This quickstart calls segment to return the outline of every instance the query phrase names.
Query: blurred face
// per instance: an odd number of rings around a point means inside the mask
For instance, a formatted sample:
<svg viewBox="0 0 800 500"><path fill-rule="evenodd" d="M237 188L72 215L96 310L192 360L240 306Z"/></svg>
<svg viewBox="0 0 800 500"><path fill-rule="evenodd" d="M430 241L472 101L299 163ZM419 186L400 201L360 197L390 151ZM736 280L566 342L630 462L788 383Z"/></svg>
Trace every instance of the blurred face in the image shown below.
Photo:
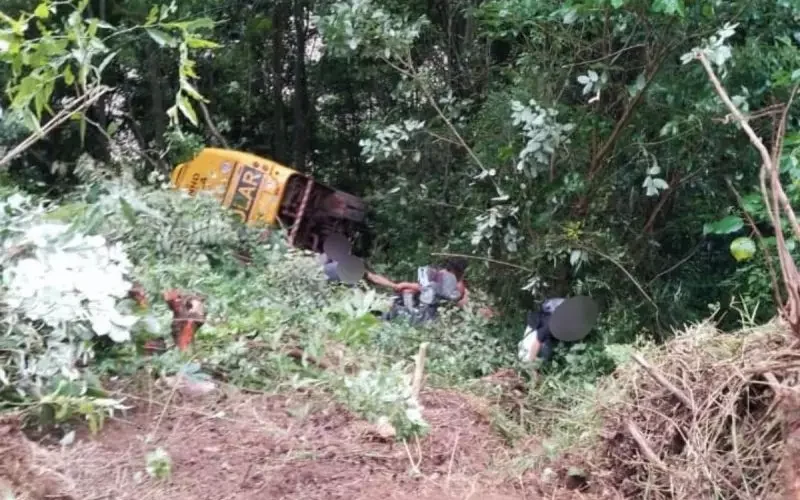
<svg viewBox="0 0 800 500"><path fill-rule="evenodd" d="M459 282L463 280L463 276L465 270L457 266L446 265L444 271L454 276Z"/></svg>
<svg viewBox="0 0 800 500"><path fill-rule="evenodd" d="M438 288L437 293L452 300L457 300L461 294L458 288L458 284L460 280L457 279L456 275L449 271L443 270L436 274L438 275L434 278Z"/></svg>

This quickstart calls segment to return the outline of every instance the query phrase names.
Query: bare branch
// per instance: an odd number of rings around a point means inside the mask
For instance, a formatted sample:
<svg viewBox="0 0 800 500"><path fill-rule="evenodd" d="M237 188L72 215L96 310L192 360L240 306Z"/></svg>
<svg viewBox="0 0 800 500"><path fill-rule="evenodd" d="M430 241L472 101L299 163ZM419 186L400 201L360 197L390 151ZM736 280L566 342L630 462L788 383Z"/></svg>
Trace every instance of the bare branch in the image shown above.
<svg viewBox="0 0 800 500"><path fill-rule="evenodd" d="M210 114L206 105L201 99L197 101L203 115L204 120L211 133L214 137L225 149L229 149L229 145L225 139L214 124L211 118Z"/></svg>
<svg viewBox="0 0 800 500"><path fill-rule="evenodd" d="M772 258L768 251L764 251L765 260L767 264L773 289L773 294L776 304L783 304L783 300L777 276ZM734 195L741 209L751 228L757 236L764 247L764 238L751 216L745 209L743 200L738 192L733 185L730 179L726 179L726 183Z"/></svg>
<svg viewBox="0 0 800 500"><path fill-rule="evenodd" d="M87 92L68 104L56 114L39 130L34 132L4 155L0 161L0 169L4 168L15 158L47 135L55 129L67 121L76 113L82 112L93 105L98 99L112 90L112 88L105 86L100 86L92 89Z"/></svg>
<svg viewBox="0 0 800 500"><path fill-rule="evenodd" d="M694 402L679 389L665 378L643 358L637 354L633 354L632 359L638 363L649 375L663 387L678 398L682 403L694 413L696 409Z"/></svg>
<svg viewBox="0 0 800 500"><path fill-rule="evenodd" d="M715 90L726 106L745 132L753 145L758 151L762 159L762 162L771 173L777 166L774 162L772 156L762 141L749 124L747 119L732 101L714 71L708 58L701 52L697 57L703 66ZM776 194L788 217L792 226L796 238L800 240L800 226L792 209L789 201L782 189L779 188ZM784 121L788 109L788 105L783 117Z"/></svg>
<svg viewBox="0 0 800 500"><path fill-rule="evenodd" d="M670 474L672 472L660 458L655 453L650 446L645 437L635 424L630 420L626 420L626 426L629 433L636 443L642 455L652 464L664 472Z"/></svg>

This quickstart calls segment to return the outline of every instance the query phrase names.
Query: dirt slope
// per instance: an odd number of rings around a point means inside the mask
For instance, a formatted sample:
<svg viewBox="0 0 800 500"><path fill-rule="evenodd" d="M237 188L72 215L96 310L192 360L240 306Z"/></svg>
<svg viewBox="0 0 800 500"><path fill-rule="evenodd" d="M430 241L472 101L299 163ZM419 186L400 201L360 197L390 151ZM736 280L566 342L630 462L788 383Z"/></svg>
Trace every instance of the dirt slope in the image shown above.
<svg viewBox="0 0 800 500"><path fill-rule="evenodd" d="M503 453L504 446L474 401L462 395L432 390L421 397L432 432L418 443L400 444L381 440L372 427L321 396L298 394L290 396L249 395L228 391L189 401L167 391L150 397L129 397L128 402L136 407L126 416L109 421L98 436L80 435L74 444L63 449L56 447L45 453L43 465L54 474L63 474L62 489L76 499L204 499L211 500L234 499L353 499L460 499L503 500L535 498L532 493L509 485L491 472L493 459ZM147 453L159 447L167 451L172 461L172 477L163 481L152 480L145 470ZM32 490L19 498L41 497Z"/></svg>

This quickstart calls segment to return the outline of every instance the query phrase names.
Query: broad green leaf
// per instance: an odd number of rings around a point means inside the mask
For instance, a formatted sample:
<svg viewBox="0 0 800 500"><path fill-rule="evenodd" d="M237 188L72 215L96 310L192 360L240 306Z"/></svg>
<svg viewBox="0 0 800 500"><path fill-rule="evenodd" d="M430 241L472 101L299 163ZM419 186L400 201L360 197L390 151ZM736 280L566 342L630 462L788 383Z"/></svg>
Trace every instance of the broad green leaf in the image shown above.
<svg viewBox="0 0 800 500"><path fill-rule="evenodd" d="M111 121L108 125L106 129L106 134L110 136L112 136L116 133L119 128L119 122L115 121Z"/></svg>
<svg viewBox="0 0 800 500"><path fill-rule="evenodd" d="M79 83L84 85L87 83L87 79L90 67L89 61L87 61L81 65L79 69L78 79Z"/></svg>
<svg viewBox="0 0 800 500"><path fill-rule="evenodd" d="M193 125L197 126L198 122L196 113L191 104L188 98L184 94L179 94L176 100L176 104L181 112Z"/></svg>
<svg viewBox="0 0 800 500"><path fill-rule="evenodd" d="M761 195L756 193L752 193L747 195L743 196L742 201L742 205L744 210L751 215L759 213L763 208L763 200Z"/></svg>
<svg viewBox="0 0 800 500"><path fill-rule="evenodd" d="M94 18L90 20L89 21L89 26L87 30L87 33L89 37L95 37L96 35L99 23L99 19L95 18Z"/></svg>
<svg viewBox="0 0 800 500"><path fill-rule="evenodd" d="M44 109L45 99L43 89L39 89L41 90L34 95L34 106L36 115L38 119L41 119L42 113Z"/></svg>
<svg viewBox="0 0 800 500"><path fill-rule="evenodd" d="M145 22L146 26L154 24L157 21L159 12L159 8L157 5L153 5L150 10Z"/></svg>
<svg viewBox="0 0 800 500"><path fill-rule="evenodd" d="M618 9L624 5L625 4L625 0L611 0L611 6L616 9Z"/></svg>
<svg viewBox="0 0 800 500"><path fill-rule="evenodd" d="M703 228L703 235L714 234L729 234L740 230L744 225L742 218L737 216L732 215L715 222L705 224Z"/></svg>
<svg viewBox="0 0 800 500"><path fill-rule="evenodd" d="M34 133L41 134L41 127L39 121L33 112L33 111L28 108L23 110L23 120L27 128Z"/></svg>
<svg viewBox="0 0 800 500"><path fill-rule="evenodd" d="M50 14L49 5L45 2L41 2L43 3L38 4L34 12L34 16L40 19L45 19L49 18Z"/></svg>
<svg viewBox="0 0 800 500"><path fill-rule="evenodd" d="M104 53L109 50L103 42L98 38L91 38L89 41L89 47L91 52L100 53Z"/></svg>
<svg viewBox="0 0 800 500"><path fill-rule="evenodd" d="M163 21L169 16L170 10L170 6L168 5L161 5L160 8L159 21Z"/></svg>
<svg viewBox="0 0 800 500"><path fill-rule="evenodd" d="M180 48L181 52L181 64L179 68L179 73L182 80L186 80L186 77L191 78L198 78L196 73L194 70L195 64L194 60L188 59L188 48L185 44L181 44Z"/></svg>
<svg viewBox="0 0 800 500"><path fill-rule="evenodd" d="M185 42L189 48L197 49L208 48L217 48L221 45L215 42L198 38L191 37L187 37Z"/></svg>
<svg viewBox="0 0 800 500"><path fill-rule="evenodd" d="M753 240L748 237L738 237L730 244L730 252L737 262L740 262L748 260L756 253L756 246Z"/></svg>
<svg viewBox="0 0 800 500"><path fill-rule="evenodd" d="M175 39L171 36L163 31L152 28L147 28L146 31L151 38L160 46L174 47L176 43Z"/></svg>
<svg viewBox="0 0 800 500"><path fill-rule="evenodd" d="M50 113L52 113L52 110L50 106L50 102L55 88L55 79L50 79L43 87L44 108Z"/></svg>
<svg viewBox="0 0 800 500"><path fill-rule="evenodd" d="M19 84L10 92L13 96L10 108L19 110L27 107L32 99L33 99L36 92L36 82L32 77L28 76L21 80Z"/></svg>
<svg viewBox="0 0 800 500"><path fill-rule="evenodd" d="M64 82L69 86L70 86L74 83L75 79L75 77L70 66L68 65L67 65L64 70L63 74Z"/></svg>
<svg viewBox="0 0 800 500"><path fill-rule="evenodd" d="M180 85L182 90L184 91L196 100L201 101L206 101L200 93L185 79L181 79Z"/></svg>
<svg viewBox="0 0 800 500"><path fill-rule="evenodd" d="M205 17L193 20L179 23L174 23L189 32L194 32L198 30L207 29L213 29L215 25L214 21L212 19Z"/></svg>

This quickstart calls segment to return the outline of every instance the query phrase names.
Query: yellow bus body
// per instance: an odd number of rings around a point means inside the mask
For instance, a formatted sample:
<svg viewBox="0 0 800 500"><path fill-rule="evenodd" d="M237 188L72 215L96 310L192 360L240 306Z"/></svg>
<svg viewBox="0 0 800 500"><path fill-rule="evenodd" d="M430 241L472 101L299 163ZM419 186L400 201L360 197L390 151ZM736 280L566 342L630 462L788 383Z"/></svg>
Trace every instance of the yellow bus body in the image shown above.
<svg viewBox="0 0 800 500"><path fill-rule="evenodd" d="M191 196L199 191L210 192L226 207L237 213L244 223L250 224L261 223L276 224L281 203L289 178L293 175L300 175L297 171L272 161L244 152L214 148L205 148L191 161L178 165L171 174L171 184L178 189L186 189Z"/></svg>

